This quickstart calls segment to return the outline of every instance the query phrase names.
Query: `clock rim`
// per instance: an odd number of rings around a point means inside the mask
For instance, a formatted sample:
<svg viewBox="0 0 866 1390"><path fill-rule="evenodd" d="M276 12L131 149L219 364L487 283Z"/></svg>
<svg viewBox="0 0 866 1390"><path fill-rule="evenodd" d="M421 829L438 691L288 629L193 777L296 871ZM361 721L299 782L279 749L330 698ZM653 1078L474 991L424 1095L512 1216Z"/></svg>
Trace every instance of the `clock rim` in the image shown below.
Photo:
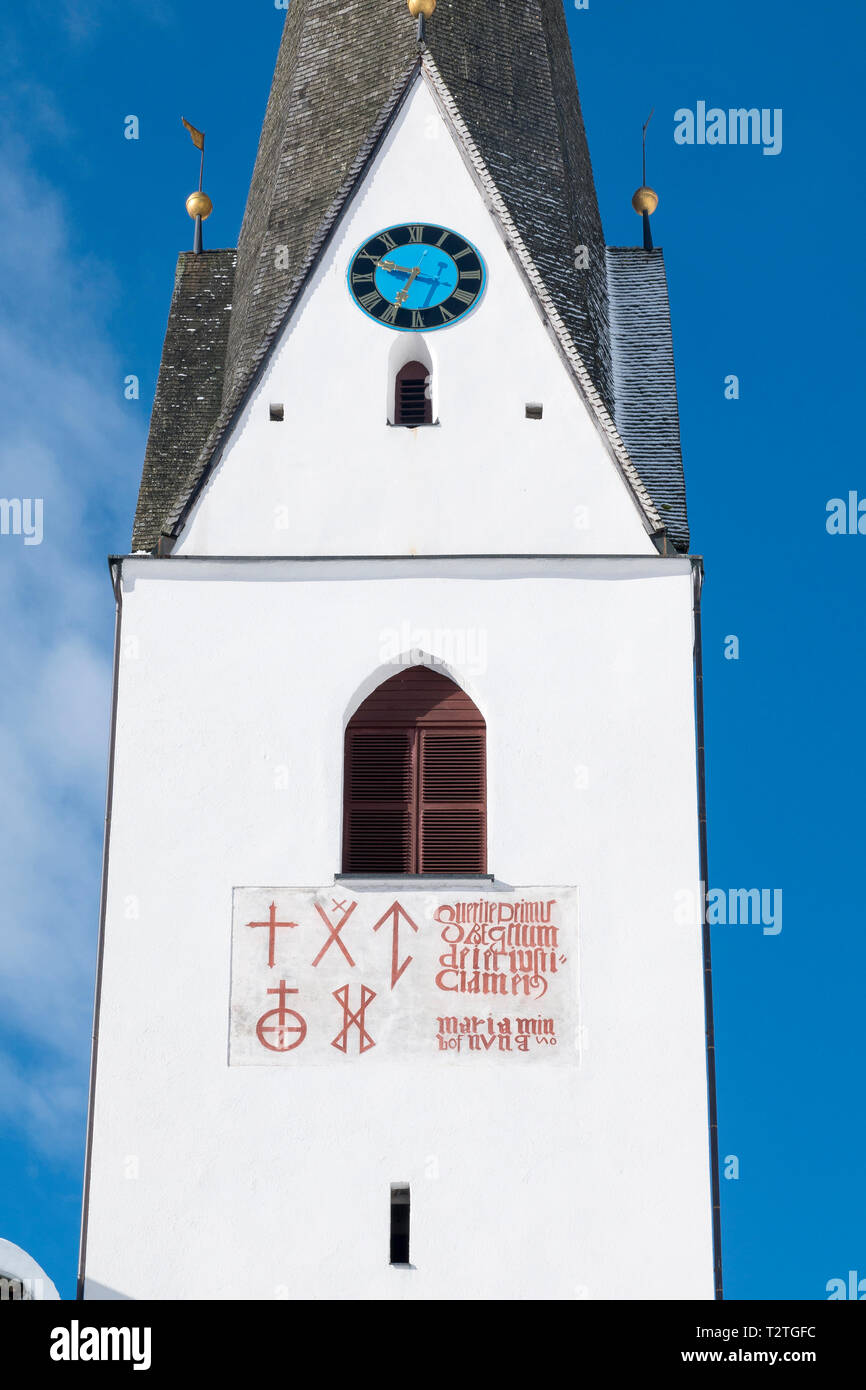
<svg viewBox="0 0 866 1390"><path fill-rule="evenodd" d="M486 260L475 243L459 231L438 221L427 221L423 219L413 219L396 224L391 224L366 237L356 248L350 257L346 273L346 282L351 299L360 312L379 326L393 332L421 335L443 331L461 324L474 315L485 295L489 278ZM457 237L474 251L482 270L482 280L481 287L472 305L450 322L418 329L385 323L360 305L351 283L351 272L360 251L372 241L386 232L390 232L398 228L403 229L411 225L433 227Z"/></svg>

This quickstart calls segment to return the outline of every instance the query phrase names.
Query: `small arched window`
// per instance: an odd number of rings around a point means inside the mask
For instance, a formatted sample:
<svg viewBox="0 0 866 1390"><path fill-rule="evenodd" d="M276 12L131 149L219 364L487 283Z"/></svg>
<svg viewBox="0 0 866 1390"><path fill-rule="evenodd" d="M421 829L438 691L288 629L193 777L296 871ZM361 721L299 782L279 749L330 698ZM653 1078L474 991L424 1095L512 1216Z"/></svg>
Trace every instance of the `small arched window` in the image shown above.
<svg viewBox="0 0 866 1390"><path fill-rule="evenodd" d="M345 744L343 873L479 874L486 873L486 727L482 715L470 698L452 680L425 666L415 666L385 681L363 702L347 726Z"/></svg>
<svg viewBox="0 0 866 1390"><path fill-rule="evenodd" d="M395 425L410 426L431 425L433 421L432 416L432 401L431 372L422 362L412 361L403 366L396 376L395 392L394 421Z"/></svg>

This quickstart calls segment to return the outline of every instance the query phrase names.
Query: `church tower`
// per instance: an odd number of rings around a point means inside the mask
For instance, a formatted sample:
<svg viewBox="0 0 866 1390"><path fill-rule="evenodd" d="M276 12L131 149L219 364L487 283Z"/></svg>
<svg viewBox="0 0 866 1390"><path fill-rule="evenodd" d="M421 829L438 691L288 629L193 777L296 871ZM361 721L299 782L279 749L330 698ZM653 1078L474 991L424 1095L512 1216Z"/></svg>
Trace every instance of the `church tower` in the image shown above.
<svg viewBox="0 0 866 1390"><path fill-rule="evenodd" d="M291 0L237 249L182 253L178 262L130 552L110 560L117 606L115 679L80 1283L83 1298L674 1299L721 1296L710 964L702 910L705 869L700 681L700 561L690 555L665 272L660 250L606 247L561 0Z"/></svg>

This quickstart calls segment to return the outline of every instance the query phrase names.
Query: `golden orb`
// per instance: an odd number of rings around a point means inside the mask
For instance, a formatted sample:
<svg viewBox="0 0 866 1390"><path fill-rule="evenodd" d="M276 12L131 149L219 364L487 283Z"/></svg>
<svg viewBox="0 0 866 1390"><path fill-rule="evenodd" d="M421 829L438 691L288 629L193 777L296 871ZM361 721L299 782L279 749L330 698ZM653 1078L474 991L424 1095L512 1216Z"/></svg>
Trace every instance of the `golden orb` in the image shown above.
<svg viewBox="0 0 866 1390"><path fill-rule="evenodd" d="M414 19L422 16L426 19L431 18L436 8L437 0L407 0L409 10Z"/></svg>
<svg viewBox="0 0 866 1390"><path fill-rule="evenodd" d="M209 217L213 209L213 205L208 195L201 191L196 191L189 195L186 201L186 208L190 218L194 219L199 216L204 220Z"/></svg>
<svg viewBox="0 0 866 1390"><path fill-rule="evenodd" d="M657 209L659 198L655 191L644 184L633 194L632 205L636 213L641 214L646 213L651 215Z"/></svg>

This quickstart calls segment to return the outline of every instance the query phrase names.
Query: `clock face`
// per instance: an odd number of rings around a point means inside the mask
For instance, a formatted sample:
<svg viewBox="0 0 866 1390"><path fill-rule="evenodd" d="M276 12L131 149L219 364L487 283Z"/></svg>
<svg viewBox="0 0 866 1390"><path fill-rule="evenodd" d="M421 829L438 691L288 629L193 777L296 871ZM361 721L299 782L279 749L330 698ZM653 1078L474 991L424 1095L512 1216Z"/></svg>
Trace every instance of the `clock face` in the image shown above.
<svg viewBox="0 0 866 1390"><path fill-rule="evenodd" d="M361 309L378 322L398 331L434 331L450 326L470 313L479 301L486 283L486 268L480 253L462 236L443 227L429 224L408 224L389 228L369 238L353 257L348 274L350 292Z"/></svg>

